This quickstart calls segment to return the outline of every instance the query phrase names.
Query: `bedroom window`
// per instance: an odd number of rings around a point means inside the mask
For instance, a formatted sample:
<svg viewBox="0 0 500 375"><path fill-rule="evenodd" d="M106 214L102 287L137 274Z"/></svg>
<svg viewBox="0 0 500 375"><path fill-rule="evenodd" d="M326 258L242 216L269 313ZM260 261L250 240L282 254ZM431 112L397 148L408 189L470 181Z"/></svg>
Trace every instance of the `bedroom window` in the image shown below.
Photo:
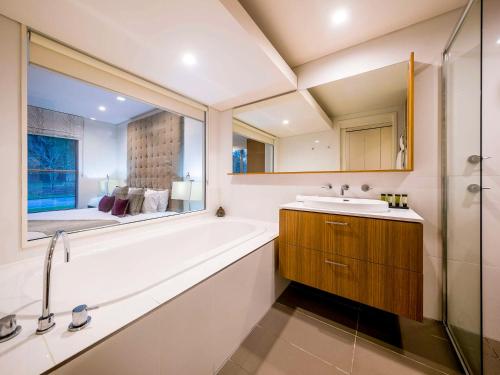
<svg viewBox="0 0 500 375"><path fill-rule="evenodd" d="M78 178L77 163L78 145L76 140L70 139L28 134L28 213L72 209L76 208L77 196L77 182Z"/></svg>
<svg viewBox="0 0 500 375"><path fill-rule="evenodd" d="M25 140L27 160L26 169L26 203L27 241L50 236L60 229L72 232L163 218L205 209L206 180L205 175L206 142L205 107L191 100L88 57L33 33L30 40L30 62L27 69L27 131Z"/></svg>

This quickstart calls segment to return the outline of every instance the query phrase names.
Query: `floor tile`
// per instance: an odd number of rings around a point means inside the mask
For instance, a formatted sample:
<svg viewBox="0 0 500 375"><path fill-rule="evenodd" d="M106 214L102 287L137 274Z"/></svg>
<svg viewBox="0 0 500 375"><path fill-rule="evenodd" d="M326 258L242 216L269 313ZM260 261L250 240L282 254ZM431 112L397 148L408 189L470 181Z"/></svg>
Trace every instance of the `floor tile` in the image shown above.
<svg viewBox="0 0 500 375"><path fill-rule="evenodd" d="M500 342L492 339L485 339L487 340L490 347L494 353L497 358L500 358Z"/></svg>
<svg viewBox="0 0 500 375"><path fill-rule="evenodd" d="M500 375L500 359L488 355L484 355L483 360L484 374L487 375Z"/></svg>
<svg viewBox="0 0 500 375"><path fill-rule="evenodd" d="M409 357L432 367L448 373L463 373L460 363L450 343L442 323L431 319L426 319L421 323L379 310L366 307L360 310L359 327L358 335L367 340Z"/></svg>
<svg viewBox="0 0 500 375"><path fill-rule="evenodd" d="M240 366L234 362L230 360L225 363L225 364L222 368L218 373L218 375L248 375L249 373Z"/></svg>
<svg viewBox="0 0 500 375"><path fill-rule="evenodd" d="M285 374L289 375L300 374L313 374L317 375L328 374L335 374L335 367L273 335L257 325L251 333L232 357L231 361L242 367L246 371L251 374Z"/></svg>
<svg viewBox="0 0 500 375"><path fill-rule="evenodd" d="M268 332L304 350L345 371L349 371L351 367L355 336L352 334L339 329L322 321L304 314L301 312L280 304L276 303L269 311L259 323L259 326Z"/></svg>
<svg viewBox="0 0 500 375"><path fill-rule="evenodd" d="M289 287L285 290L277 301L282 304L298 310L305 314L324 321L341 329L353 333L356 331L358 318L358 310L357 305L347 300L319 290L295 283L291 283Z"/></svg>
<svg viewBox="0 0 500 375"><path fill-rule="evenodd" d="M239 375L254 374L361 374L365 375L388 374L408 375L417 374L452 374L463 373L458 360L441 322L426 319L421 323L379 310L298 284L292 283L257 325L222 370L219 374L235 374ZM489 361L489 366L493 369L497 362Z"/></svg>
<svg viewBox="0 0 500 375"><path fill-rule="evenodd" d="M394 374L403 375L426 374L443 374L443 373L419 363L409 358L391 351L361 338L357 338L355 348L353 364L352 375L356 375L360 374L365 375L381 375Z"/></svg>

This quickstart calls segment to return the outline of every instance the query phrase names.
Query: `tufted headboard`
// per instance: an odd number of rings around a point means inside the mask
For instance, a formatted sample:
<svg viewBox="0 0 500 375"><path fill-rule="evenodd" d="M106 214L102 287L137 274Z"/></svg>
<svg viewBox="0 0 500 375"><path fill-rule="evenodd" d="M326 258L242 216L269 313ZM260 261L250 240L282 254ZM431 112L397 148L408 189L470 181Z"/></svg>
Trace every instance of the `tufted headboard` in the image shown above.
<svg viewBox="0 0 500 375"><path fill-rule="evenodd" d="M127 129L127 152L128 186L132 187L162 189L172 189L172 182L182 180L182 173L183 117L165 111L130 122Z"/></svg>

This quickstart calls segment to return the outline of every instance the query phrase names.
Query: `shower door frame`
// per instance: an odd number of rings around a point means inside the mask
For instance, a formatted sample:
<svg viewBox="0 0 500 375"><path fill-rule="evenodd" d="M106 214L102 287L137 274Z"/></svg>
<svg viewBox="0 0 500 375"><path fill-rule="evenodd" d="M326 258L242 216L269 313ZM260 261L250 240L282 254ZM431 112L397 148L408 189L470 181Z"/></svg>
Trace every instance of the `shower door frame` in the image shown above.
<svg viewBox="0 0 500 375"><path fill-rule="evenodd" d="M448 257L447 236L447 213L448 209L447 200L448 187L447 182L447 120L446 113L447 107L446 103L447 99L446 93L447 85L447 81L445 65L447 60L447 55L457 36L472 7L476 2L480 2L480 81L480 96L479 101L480 105L479 118L479 135L480 143L479 147L480 165L479 179L480 183L479 197L480 201L479 210L479 216L480 220L479 225L479 279L480 292L479 290L480 308L479 322L480 328L480 337L481 341L480 348L481 363L480 368L480 374L484 373L483 364L483 347L482 343L483 333L483 297L482 293L483 287L482 250L482 188L483 184L482 167L483 156L482 143L482 80L483 76L482 71L483 44L482 38L483 16L483 4L482 0L469 0L442 53L442 65L441 69L442 75L441 85L442 95L442 120L441 135L442 139L441 146L442 200L442 236L443 256L442 269L443 273L442 282L442 319L447 334L465 371L468 375L473 373L462 350L453 332L448 323L448 301L447 290L448 284L447 275L447 261Z"/></svg>

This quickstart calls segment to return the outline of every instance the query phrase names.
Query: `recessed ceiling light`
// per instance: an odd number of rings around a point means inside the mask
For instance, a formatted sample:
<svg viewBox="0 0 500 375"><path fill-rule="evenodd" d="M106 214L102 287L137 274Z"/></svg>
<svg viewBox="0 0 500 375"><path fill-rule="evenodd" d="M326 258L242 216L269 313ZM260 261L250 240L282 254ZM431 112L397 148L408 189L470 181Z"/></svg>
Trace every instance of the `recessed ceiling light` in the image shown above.
<svg viewBox="0 0 500 375"><path fill-rule="evenodd" d="M107 108L106 107L101 105L101 106L98 107L98 110L103 112L106 111Z"/></svg>
<svg viewBox="0 0 500 375"><path fill-rule="evenodd" d="M320 141L319 140L315 140L314 143L320 143Z"/></svg>
<svg viewBox="0 0 500 375"><path fill-rule="evenodd" d="M332 18L332 23L336 26L340 25L344 23L348 20L349 16L347 9L343 8L341 9L339 9L333 13Z"/></svg>
<svg viewBox="0 0 500 375"><path fill-rule="evenodd" d="M500 45L500 38L496 40L496 44Z"/></svg>
<svg viewBox="0 0 500 375"><path fill-rule="evenodd" d="M126 101L126 98L125 98L121 96L117 96L116 99L117 101L121 101L122 102Z"/></svg>
<svg viewBox="0 0 500 375"><path fill-rule="evenodd" d="M94 121L97 119L93 117L89 118Z"/></svg>
<svg viewBox="0 0 500 375"><path fill-rule="evenodd" d="M285 125L289 124L289 120L286 120L286 119L282 121L282 124Z"/></svg>
<svg viewBox="0 0 500 375"><path fill-rule="evenodd" d="M182 57L182 61L185 65L190 66L191 66L195 65L197 61L195 56L191 53L185 53Z"/></svg>

